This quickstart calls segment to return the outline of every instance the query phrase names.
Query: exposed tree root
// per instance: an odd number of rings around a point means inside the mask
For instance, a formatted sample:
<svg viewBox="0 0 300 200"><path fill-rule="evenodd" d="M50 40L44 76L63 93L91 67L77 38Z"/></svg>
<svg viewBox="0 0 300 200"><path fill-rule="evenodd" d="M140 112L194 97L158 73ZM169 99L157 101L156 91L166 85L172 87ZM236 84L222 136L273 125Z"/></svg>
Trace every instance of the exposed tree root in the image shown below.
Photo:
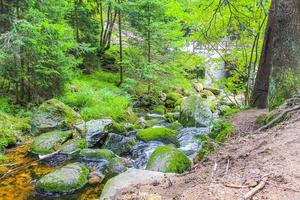
<svg viewBox="0 0 300 200"><path fill-rule="evenodd" d="M298 110L300 109L300 105L296 105L298 106L295 106L291 108L284 110L275 118L269 122L269 123L262 127L257 130L259 131L263 131L268 129L272 127L277 123L278 123L282 120L285 115L293 111Z"/></svg>
<svg viewBox="0 0 300 200"><path fill-rule="evenodd" d="M252 199L253 196L262 189L264 188L266 183L268 179L268 176L264 176L258 185L251 190L247 193L245 195L243 199L241 200L248 200Z"/></svg>

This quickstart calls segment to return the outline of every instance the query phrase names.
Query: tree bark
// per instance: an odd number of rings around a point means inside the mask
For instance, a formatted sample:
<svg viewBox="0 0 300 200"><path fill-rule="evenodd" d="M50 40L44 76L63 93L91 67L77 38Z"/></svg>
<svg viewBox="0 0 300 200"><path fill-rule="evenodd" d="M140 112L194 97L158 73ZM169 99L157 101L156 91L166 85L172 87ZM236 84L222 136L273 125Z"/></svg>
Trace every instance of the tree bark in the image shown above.
<svg viewBox="0 0 300 200"><path fill-rule="evenodd" d="M268 23L265 36L262 54L259 68L257 74L256 81L252 97L252 105L258 107L268 107L268 98L276 98L276 91L281 84L278 78L289 71L296 73L300 68L300 1L296 0L273 0L271 5Z"/></svg>

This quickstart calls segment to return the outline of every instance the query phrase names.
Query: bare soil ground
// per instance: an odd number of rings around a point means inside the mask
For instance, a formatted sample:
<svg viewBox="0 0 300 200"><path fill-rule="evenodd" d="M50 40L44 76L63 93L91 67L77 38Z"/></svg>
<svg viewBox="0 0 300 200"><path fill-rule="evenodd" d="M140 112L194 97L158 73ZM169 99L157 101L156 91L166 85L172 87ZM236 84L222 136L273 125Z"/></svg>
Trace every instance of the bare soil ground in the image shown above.
<svg viewBox="0 0 300 200"><path fill-rule="evenodd" d="M166 178L149 183L133 186L120 193L116 199L157 200L155 199L218 200L237 200L244 199L244 195L258 185L264 177L268 177L265 185L262 190L256 193L253 198L255 200L300 200L300 112L294 113L292 119L281 124L265 132L256 133L257 127L255 121L257 117L265 112L265 110L252 109L237 114L231 119L236 129L235 133L229 144L224 145L219 152L209 157L207 161L196 165L187 173L170 178Z"/></svg>

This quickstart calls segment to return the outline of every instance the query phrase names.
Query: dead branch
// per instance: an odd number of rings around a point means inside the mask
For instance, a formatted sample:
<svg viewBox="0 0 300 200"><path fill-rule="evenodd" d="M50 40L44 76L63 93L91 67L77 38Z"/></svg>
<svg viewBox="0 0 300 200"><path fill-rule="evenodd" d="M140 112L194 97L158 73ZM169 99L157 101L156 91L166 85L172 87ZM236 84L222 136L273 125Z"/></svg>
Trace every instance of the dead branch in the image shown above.
<svg viewBox="0 0 300 200"><path fill-rule="evenodd" d="M300 109L300 105L296 105L298 106L295 106L291 108L284 110L275 118L272 120L267 124L259 129L257 130L259 131L263 131L268 129L274 125L275 124L281 121L282 119L286 114L296 110L299 110Z"/></svg>
<svg viewBox="0 0 300 200"><path fill-rule="evenodd" d="M253 196L262 189L264 188L266 183L268 179L268 176L264 176L257 186L255 187L247 193L245 195L243 199L244 200L248 200L252 199Z"/></svg>

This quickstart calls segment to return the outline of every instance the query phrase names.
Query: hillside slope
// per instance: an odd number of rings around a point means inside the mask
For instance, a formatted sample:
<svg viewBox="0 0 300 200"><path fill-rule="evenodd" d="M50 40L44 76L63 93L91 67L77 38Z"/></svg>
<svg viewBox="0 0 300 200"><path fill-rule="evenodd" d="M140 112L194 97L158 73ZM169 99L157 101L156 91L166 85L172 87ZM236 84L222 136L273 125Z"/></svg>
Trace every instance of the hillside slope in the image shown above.
<svg viewBox="0 0 300 200"><path fill-rule="evenodd" d="M255 119L266 111L254 109L239 113L232 118L232 122L236 128L236 131L231 142L223 147L217 154L210 156L206 162L195 166L190 172L170 178L172 179L167 178L143 185L134 186L123 191L116 199L171 199L224 200L243 199L245 194L258 185L264 177L268 177L267 181L262 190L256 193L253 199L288 200L300 200L300 112L294 114L291 120L287 121L268 131L256 134Z"/></svg>

